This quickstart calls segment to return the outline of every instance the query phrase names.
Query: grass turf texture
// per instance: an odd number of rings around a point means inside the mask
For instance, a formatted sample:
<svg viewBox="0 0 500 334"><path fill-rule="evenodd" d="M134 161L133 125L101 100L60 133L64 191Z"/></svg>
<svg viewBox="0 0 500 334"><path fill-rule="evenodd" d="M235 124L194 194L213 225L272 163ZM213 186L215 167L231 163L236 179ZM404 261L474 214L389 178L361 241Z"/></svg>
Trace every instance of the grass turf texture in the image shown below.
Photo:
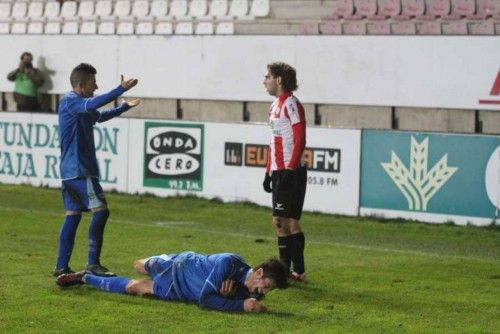
<svg viewBox="0 0 500 334"><path fill-rule="evenodd" d="M107 293L87 286L59 290L51 274L56 257L58 233L64 216L59 190L22 186L0 185L0 247L2 262L0 273L0 333L27 332L154 332L183 333L187 332L268 333L288 332L303 333L424 333L498 333L500 325L500 230L496 227L483 228L425 224L305 213L302 220L306 236L306 265L310 283L293 285L288 290L271 292L264 301L270 312L263 314L235 314L203 310L193 304L171 303L153 299ZM168 198L107 194L111 215L106 228L102 260L111 270L124 276L139 277L132 269L134 259L156 254L190 250L206 253L227 251L240 253L251 264L255 264L277 253L269 209L249 204L229 204L193 198ZM79 229L71 263L73 269L82 269L86 261L89 214L84 214Z"/></svg>

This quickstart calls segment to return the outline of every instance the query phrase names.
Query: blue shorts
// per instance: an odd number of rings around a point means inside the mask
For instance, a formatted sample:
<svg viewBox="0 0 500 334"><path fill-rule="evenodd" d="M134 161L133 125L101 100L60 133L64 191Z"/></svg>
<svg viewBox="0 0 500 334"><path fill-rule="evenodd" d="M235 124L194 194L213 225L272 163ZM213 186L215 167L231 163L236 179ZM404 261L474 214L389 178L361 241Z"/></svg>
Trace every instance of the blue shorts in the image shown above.
<svg viewBox="0 0 500 334"><path fill-rule="evenodd" d="M147 259L144 265L146 271L153 281L153 290L155 296L161 299L173 301L174 300L180 300L174 288L172 270L174 260L177 254L162 254L164 255L153 256Z"/></svg>
<svg viewBox="0 0 500 334"><path fill-rule="evenodd" d="M82 178L77 178L62 181L62 195L65 209L68 211L86 211L107 205L104 195L103 190L97 178L87 177Z"/></svg>

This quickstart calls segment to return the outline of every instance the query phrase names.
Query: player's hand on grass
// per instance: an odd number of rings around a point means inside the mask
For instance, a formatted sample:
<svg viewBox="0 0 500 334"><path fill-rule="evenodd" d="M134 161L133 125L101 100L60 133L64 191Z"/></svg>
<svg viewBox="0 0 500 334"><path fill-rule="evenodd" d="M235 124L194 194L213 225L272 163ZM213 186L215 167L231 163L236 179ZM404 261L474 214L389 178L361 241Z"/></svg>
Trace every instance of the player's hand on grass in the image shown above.
<svg viewBox="0 0 500 334"><path fill-rule="evenodd" d="M125 80L123 75L121 75L121 86L126 90L128 90L132 88L136 85L137 85L138 81L139 80L131 78Z"/></svg>
<svg viewBox="0 0 500 334"><path fill-rule="evenodd" d="M120 102L123 104L127 104L130 108L132 108L140 104L141 102L141 100L139 99L127 100L123 98L122 98Z"/></svg>
<svg viewBox="0 0 500 334"><path fill-rule="evenodd" d="M258 299L253 298L249 298L244 300L244 311L248 313L257 313L266 312L267 310L268 309L257 300Z"/></svg>
<svg viewBox="0 0 500 334"><path fill-rule="evenodd" d="M222 285L219 291L220 294L225 297L229 297L234 295L236 291L236 287L233 280L228 279L224 281L223 280Z"/></svg>
<svg viewBox="0 0 500 334"><path fill-rule="evenodd" d="M269 176L266 172L265 177L263 183L263 188L267 193L271 193L272 191L271 183L272 179L271 176Z"/></svg>

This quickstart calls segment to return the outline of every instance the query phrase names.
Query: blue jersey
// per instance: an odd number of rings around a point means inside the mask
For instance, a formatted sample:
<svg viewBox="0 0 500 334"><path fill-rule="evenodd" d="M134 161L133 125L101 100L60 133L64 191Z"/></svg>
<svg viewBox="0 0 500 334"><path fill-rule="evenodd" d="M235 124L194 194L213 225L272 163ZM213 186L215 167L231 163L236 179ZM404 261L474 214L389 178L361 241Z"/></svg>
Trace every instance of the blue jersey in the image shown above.
<svg viewBox="0 0 500 334"><path fill-rule="evenodd" d="M243 304L245 299L250 297L251 295L244 283L251 269L238 254L224 253L208 255L204 255L192 252L185 252L177 254L171 254L166 256L152 257L149 261L155 262L156 259L172 259L168 261L158 261L163 264L152 270L158 271L161 276L156 279L166 280L172 283L174 292L169 289L165 289L167 295L158 297L173 300L179 300L198 303L202 307L213 309L229 311L244 311ZM223 281L229 279L235 281L236 293L231 297L223 297L219 292ZM149 271L150 275L155 276L157 274ZM147 269L148 264L144 265Z"/></svg>
<svg viewBox="0 0 500 334"><path fill-rule="evenodd" d="M124 93L126 91L121 85L106 94L88 98L82 97L73 91L66 94L60 102L58 111L61 154L60 169L61 179L65 180L80 177L99 177L99 171L96 156L93 131L93 127L96 122L103 122L121 114L131 108L125 103L116 108L100 112L96 109L112 101Z"/></svg>

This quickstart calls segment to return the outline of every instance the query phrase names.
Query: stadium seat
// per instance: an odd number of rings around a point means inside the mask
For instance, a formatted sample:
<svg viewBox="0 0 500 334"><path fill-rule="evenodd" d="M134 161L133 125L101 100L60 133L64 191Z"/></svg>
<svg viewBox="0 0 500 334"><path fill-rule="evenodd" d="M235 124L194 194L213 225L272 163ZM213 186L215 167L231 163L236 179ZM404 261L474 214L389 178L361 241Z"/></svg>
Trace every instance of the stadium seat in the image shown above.
<svg viewBox="0 0 500 334"><path fill-rule="evenodd" d="M424 0L402 0L402 10L401 14L397 17L394 18L397 20L406 20L420 16L424 15L425 9L425 4Z"/></svg>
<svg viewBox="0 0 500 334"><path fill-rule="evenodd" d="M422 22L417 24L417 33L420 35L441 35L442 33L441 23L438 21L428 21L426 22Z"/></svg>
<svg viewBox="0 0 500 334"><path fill-rule="evenodd" d="M44 10L44 3L42 2L36 1L38 2L30 2L28 8L28 12L27 17L26 19L39 21L42 19Z"/></svg>
<svg viewBox="0 0 500 334"><path fill-rule="evenodd" d="M95 21L83 21L80 27L80 34L96 34L97 32L97 25Z"/></svg>
<svg viewBox="0 0 500 334"><path fill-rule="evenodd" d="M175 34L178 35L192 35L193 33L193 23L191 22L178 22L175 27Z"/></svg>
<svg viewBox="0 0 500 334"><path fill-rule="evenodd" d="M62 34L69 35L73 35L78 34L78 21L74 21L66 21L63 23L62 30Z"/></svg>
<svg viewBox="0 0 500 334"><path fill-rule="evenodd" d="M227 15L228 11L228 1L226 0L213 0L210 4L209 12L209 16L216 17L224 17Z"/></svg>
<svg viewBox="0 0 500 334"><path fill-rule="evenodd" d="M131 21L125 22L127 21L121 21L117 23L116 29L116 33L119 35L130 35L134 34L134 23Z"/></svg>
<svg viewBox="0 0 500 334"><path fill-rule="evenodd" d="M353 0L338 0L335 4L335 5L331 18L333 19L346 18L352 16L354 13L354 5Z"/></svg>
<svg viewBox="0 0 500 334"><path fill-rule="evenodd" d="M27 24L26 22L22 22L14 21L11 26L11 30L10 33L13 34L26 34L27 30Z"/></svg>
<svg viewBox="0 0 500 334"><path fill-rule="evenodd" d="M195 30L195 34L200 35L212 35L214 32L214 26L212 22L199 22L196 26Z"/></svg>
<svg viewBox="0 0 500 334"><path fill-rule="evenodd" d="M119 19L130 16L131 10L131 5L130 1L126 0L120 0L116 1L115 6L113 12L113 16Z"/></svg>
<svg viewBox="0 0 500 334"><path fill-rule="evenodd" d="M493 17L497 17L500 16L500 0L477 0L477 9L475 14L469 15L467 16L468 18L478 20L476 19L482 20Z"/></svg>
<svg viewBox="0 0 500 334"><path fill-rule="evenodd" d="M415 23L411 21L407 21L403 22L393 23L391 26L391 30L392 34L397 35L414 35L416 34L416 30Z"/></svg>
<svg viewBox="0 0 500 334"><path fill-rule="evenodd" d="M153 23L151 22L138 22L136 26L135 34L138 35L149 35L153 34Z"/></svg>
<svg viewBox="0 0 500 334"><path fill-rule="evenodd" d="M131 4L129 0L119 0L115 2L113 10L111 15L107 16L101 16L98 31L99 34L108 34L112 30L114 34L116 29L117 34L119 29L123 34L131 28L133 29L133 18L129 16L131 9ZM102 27L102 33L101 30L101 25Z"/></svg>
<svg viewBox="0 0 500 334"><path fill-rule="evenodd" d="M132 10L131 15L135 18L145 17L149 15L149 1L147 0L135 0L132 6Z"/></svg>
<svg viewBox="0 0 500 334"><path fill-rule="evenodd" d="M320 33L326 35L341 35L342 33L342 25L340 21L333 21L329 22L325 22L320 24L319 27Z"/></svg>
<svg viewBox="0 0 500 334"><path fill-rule="evenodd" d="M366 26L365 22L361 21L353 21L351 22L347 22L343 24L342 25L343 34L348 35L365 35L366 33Z"/></svg>
<svg viewBox="0 0 500 334"><path fill-rule="evenodd" d="M249 8L248 4L248 0L233 0L231 3L230 9L229 11L229 15L235 17L239 19L247 17Z"/></svg>
<svg viewBox="0 0 500 334"><path fill-rule="evenodd" d="M445 22L443 23L442 28L443 34L448 35L467 35L468 33L467 22L461 20L459 21L453 21Z"/></svg>
<svg viewBox="0 0 500 334"><path fill-rule="evenodd" d="M401 12L401 1L399 0L378 0L378 10L377 14L369 18L372 20L383 20L385 19L399 16Z"/></svg>
<svg viewBox="0 0 500 334"><path fill-rule="evenodd" d="M0 2L0 18L4 19L5 18L9 18L10 16L12 7L10 3L2 2Z"/></svg>
<svg viewBox="0 0 500 334"><path fill-rule="evenodd" d="M215 33L219 35L230 35L234 34L234 23L232 22L218 22L216 26Z"/></svg>
<svg viewBox="0 0 500 334"><path fill-rule="evenodd" d="M48 20L52 21L56 21L60 20L60 16L59 18L61 8L59 2L57 1L49 1L45 4L45 8L44 17ZM72 3L73 1L69 2Z"/></svg>
<svg viewBox="0 0 500 334"><path fill-rule="evenodd" d="M94 15L98 17L99 19L105 17L110 17L112 14L112 1L106 0L101 0L96 2L95 11Z"/></svg>
<svg viewBox="0 0 500 334"><path fill-rule="evenodd" d="M476 9L476 4L475 0L451 0L451 13L445 18L450 19L460 19L464 17L473 15L475 13Z"/></svg>
<svg viewBox="0 0 500 334"><path fill-rule="evenodd" d="M20 19L25 18L25 17L27 13L28 3L26 2L15 2L13 5L11 15L12 18L16 19Z"/></svg>
<svg viewBox="0 0 500 334"><path fill-rule="evenodd" d="M45 34L60 34L61 32L61 23L57 21L50 21L45 24Z"/></svg>
<svg viewBox="0 0 500 334"><path fill-rule="evenodd" d="M177 19L189 19L188 14L188 5L187 0L172 0L170 6L170 10L168 14L168 16L173 17Z"/></svg>
<svg viewBox="0 0 500 334"><path fill-rule="evenodd" d="M315 35L319 34L319 25L316 23L304 23L300 29L300 34L307 35Z"/></svg>
<svg viewBox="0 0 500 334"><path fill-rule="evenodd" d="M207 16L208 7L207 0L192 0L189 6L189 16L198 18Z"/></svg>
<svg viewBox="0 0 500 334"><path fill-rule="evenodd" d="M44 25L42 21L33 21L28 24L28 28L27 33L30 34L43 34L43 31Z"/></svg>
<svg viewBox="0 0 500 334"><path fill-rule="evenodd" d="M445 17L449 15L451 7L450 0L427 0L426 3L426 9L425 14L418 17L418 19L431 20L433 20L439 17Z"/></svg>
<svg viewBox="0 0 500 334"><path fill-rule="evenodd" d="M115 34L115 23L110 21L103 21L98 24L98 34L103 35L111 35Z"/></svg>
<svg viewBox="0 0 500 334"><path fill-rule="evenodd" d="M359 20L361 19L375 17L375 16L377 12L377 4L376 0L354 0L354 3L355 11L353 15L346 17L346 19L351 20Z"/></svg>
<svg viewBox="0 0 500 334"><path fill-rule="evenodd" d="M370 35L390 35L391 31L389 22L382 21L378 21L376 22L368 22L367 25L367 33Z"/></svg>
<svg viewBox="0 0 500 334"><path fill-rule="evenodd" d="M153 34L164 35L171 35L173 30L172 26L171 17L167 17L168 11L168 1L164 0L154 0L150 5L150 9L148 15L144 16L136 16L136 34L143 35Z"/></svg>
<svg viewBox="0 0 500 334"><path fill-rule="evenodd" d="M270 0L254 0L251 7L250 14L255 17L266 17L269 15L270 11Z"/></svg>
<svg viewBox="0 0 500 334"><path fill-rule="evenodd" d="M61 4L57 1L48 1L45 5L45 9L43 17L46 21L44 31L45 34L61 34L61 26L62 18L60 17L61 11Z"/></svg>
<svg viewBox="0 0 500 334"><path fill-rule="evenodd" d="M9 34L10 32L10 23L8 22L4 22L0 21L0 34Z"/></svg>
<svg viewBox="0 0 500 334"><path fill-rule="evenodd" d="M12 5L9 3L0 3L0 34L8 34L10 31L10 24L12 20L10 16L11 14Z"/></svg>
<svg viewBox="0 0 500 334"><path fill-rule="evenodd" d="M164 17L167 17L168 11L168 2L165 0L154 0L151 4L151 10L149 16L149 17L157 19Z"/></svg>
<svg viewBox="0 0 500 334"><path fill-rule="evenodd" d="M94 15L95 9L95 5L93 1L81 1L78 10L77 16L82 19L89 19L93 17Z"/></svg>
<svg viewBox="0 0 500 334"><path fill-rule="evenodd" d="M158 35L171 35L173 32L173 26L172 22L163 21L158 23L157 23L155 27L155 34Z"/></svg>
<svg viewBox="0 0 500 334"><path fill-rule="evenodd" d="M76 19L76 17L78 9L78 5L76 1L67 1L63 2L60 14L60 17L64 18L66 20L72 20Z"/></svg>
<svg viewBox="0 0 500 334"><path fill-rule="evenodd" d="M483 21L475 22L471 22L469 26L469 28L470 34L475 35L494 35L495 33L495 25L493 20L481 20Z"/></svg>

